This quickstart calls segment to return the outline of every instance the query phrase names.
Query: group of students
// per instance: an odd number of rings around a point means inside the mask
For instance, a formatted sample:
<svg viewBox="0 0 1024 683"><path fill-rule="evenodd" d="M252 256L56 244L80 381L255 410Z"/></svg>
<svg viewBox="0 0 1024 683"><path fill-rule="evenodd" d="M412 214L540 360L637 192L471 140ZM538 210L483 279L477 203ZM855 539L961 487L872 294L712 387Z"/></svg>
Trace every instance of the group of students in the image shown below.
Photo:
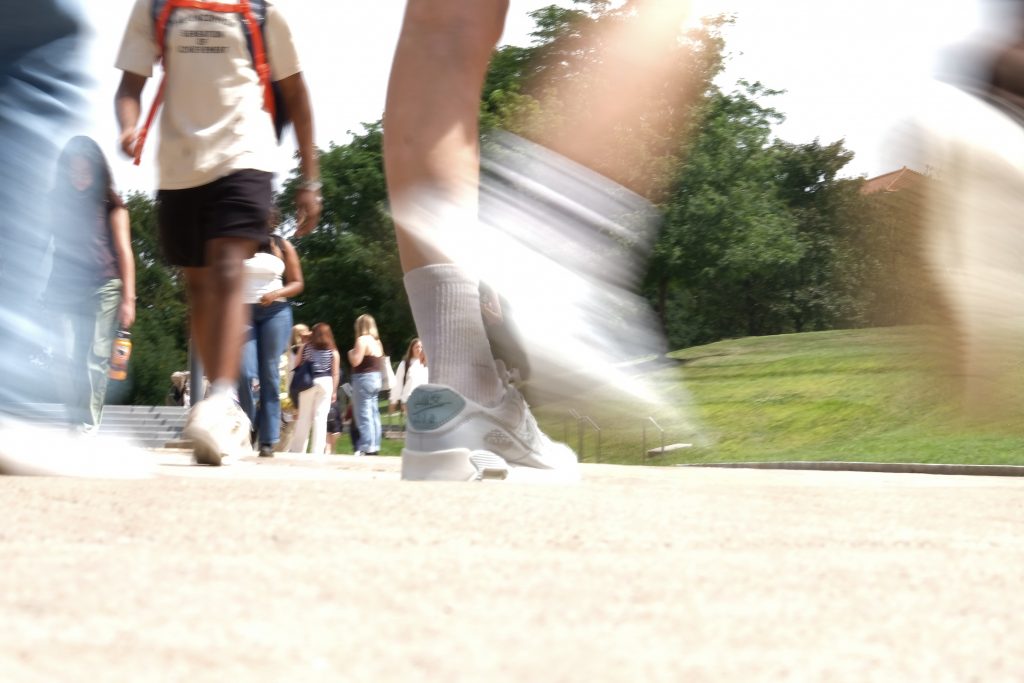
<svg viewBox="0 0 1024 683"><path fill-rule="evenodd" d="M300 324L293 330L293 342L286 360L290 376L301 363L309 363L312 368L313 384L298 394L293 428L285 450L292 452L333 453L337 436L341 431L347 411L342 409L342 395L350 399L351 431L355 455L379 455L383 436L379 405L384 377L390 375L375 319L370 314L362 314L355 321L355 342L346 355L349 364L348 383L343 386L341 380L343 376L341 358L332 330L327 323L316 323L311 330ZM400 406L403 411L410 395L417 386L427 382L427 361L419 339L413 339L395 374L395 383L388 388L392 411ZM269 415L260 420L272 419Z"/></svg>

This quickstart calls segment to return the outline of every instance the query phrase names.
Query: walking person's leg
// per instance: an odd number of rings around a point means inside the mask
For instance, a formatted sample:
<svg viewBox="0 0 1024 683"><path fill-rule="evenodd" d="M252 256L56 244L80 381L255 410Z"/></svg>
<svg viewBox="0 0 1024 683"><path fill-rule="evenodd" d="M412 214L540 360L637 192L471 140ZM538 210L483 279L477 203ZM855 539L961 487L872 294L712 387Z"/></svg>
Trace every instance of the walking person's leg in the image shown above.
<svg viewBox="0 0 1024 683"><path fill-rule="evenodd" d="M58 354L62 361L60 366L66 366L63 380L59 382L61 389L59 395L65 404L69 427L79 430L90 421L91 385L89 374L89 357L91 353L95 323L94 315L99 306L94 297L83 302L80 310L61 316L64 330L69 335L63 344L65 352Z"/></svg>
<svg viewBox="0 0 1024 683"><path fill-rule="evenodd" d="M285 350L290 336L293 319L290 303L282 302L275 302L261 312L261 323L258 329L258 340L257 349L260 389L260 395L258 439L261 455L267 448L270 452L280 437L281 421L280 376L280 359Z"/></svg>
<svg viewBox="0 0 1024 683"><path fill-rule="evenodd" d="M90 401L89 420L85 425L86 432L94 432L100 425L109 379L110 360L118 322L117 317L121 302L123 285L121 279L112 279L98 289L96 298L97 306L90 342L89 352L86 359L90 389Z"/></svg>
<svg viewBox="0 0 1024 683"><path fill-rule="evenodd" d="M252 256L259 245L269 240L268 223L272 194L272 174L260 171L237 171L206 185L177 191L161 191L160 230L166 253L171 254L172 263L182 264L189 295L192 336L211 384L207 398L193 406L185 435L194 442L194 457L199 464L220 465L222 456L240 456L251 452L250 420L235 402L243 336L250 309L244 302L243 287L244 261Z"/></svg>
<svg viewBox="0 0 1024 683"><path fill-rule="evenodd" d="M370 377L371 373L359 373L352 376L351 381L353 392L353 421L356 425L358 433L356 448L357 453L365 454L371 450L373 435L373 428L371 410L371 402L373 385Z"/></svg>
<svg viewBox="0 0 1024 683"><path fill-rule="evenodd" d="M371 409L371 416L373 431L373 441L370 445L369 453L378 454L380 450L382 441L382 426L379 405L379 393L381 389L381 380L380 373L370 373L371 376L376 375L375 389L373 390L369 401Z"/></svg>
<svg viewBox="0 0 1024 683"><path fill-rule="evenodd" d="M499 374L484 327L477 277L457 262L461 245L468 242L477 220L479 171L479 99L490 56L502 31L508 0L409 0L389 82L384 131L384 158L390 199L405 282L416 325L431 363L431 384L420 387L411 396L402 466L405 479L474 479L486 476L506 477L513 468L533 468L569 481L578 478L576 456L566 445L553 443L540 432L521 396ZM482 435L494 433L500 437L485 441Z"/></svg>
<svg viewBox="0 0 1024 683"><path fill-rule="evenodd" d="M258 339L261 322L259 318L257 306L250 306L252 317L245 329L241 352L240 367L237 388L239 406L245 412L251 423L253 428L258 430L259 420L257 413L257 402L252 390L253 380L259 378L258 357L259 359Z"/></svg>
<svg viewBox="0 0 1024 683"><path fill-rule="evenodd" d="M315 455L324 455L326 446L327 420L330 404L330 399L333 389L333 380L330 376L316 378L313 388L317 390L313 410L314 414L313 423L312 448L311 452Z"/></svg>
<svg viewBox="0 0 1024 683"><path fill-rule="evenodd" d="M243 262L254 254L257 246L254 240L239 238L219 238L208 241L206 250L208 266L199 268L183 268L190 297L192 332L202 359L206 375L214 386L213 391L221 387L233 388L238 378L241 355L241 342L248 315L247 307L243 302Z"/></svg>
<svg viewBox="0 0 1024 683"><path fill-rule="evenodd" d="M314 414L315 400L318 389L315 385L303 391L299 395L298 415L295 423L291 441L288 452L305 453L309 445L310 430L312 426Z"/></svg>
<svg viewBox="0 0 1024 683"><path fill-rule="evenodd" d="M410 0L393 64L387 98L384 137L384 160L399 252L415 321L431 363L431 382L450 387L480 404L495 405L505 394L492 357L480 313L479 281L456 262L460 242L477 221L479 172L478 123L479 98L488 62L503 27L508 0Z"/></svg>
<svg viewBox="0 0 1024 683"><path fill-rule="evenodd" d="M254 253L257 244L251 239L221 238L207 242L207 267L183 268L190 299L190 315L192 334L211 385L207 396L192 407L184 435L193 442L193 457L198 464L220 465L224 456L239 457L251 451L251 421L236 403L235 394L237 390L243 334L247 312L242 297L242 263Z"/></svg>
<svg viewBox="0 0 1024 683"><path fill-rule="evenodd" d="M50 333L46 318L40 315L39 299L45 284L44 260L49 240L45 225L40 219L48 213L47 194L60 147L80 123L84 100L83 20L80 1L68 0L40 0L8 7L0 24L0 167L4 170L0 187L0 275L0 330L0 369L5 381L0 384L0 405L16 407L35 402L52 400L46 389L50 378L28 359Z"/></svg>

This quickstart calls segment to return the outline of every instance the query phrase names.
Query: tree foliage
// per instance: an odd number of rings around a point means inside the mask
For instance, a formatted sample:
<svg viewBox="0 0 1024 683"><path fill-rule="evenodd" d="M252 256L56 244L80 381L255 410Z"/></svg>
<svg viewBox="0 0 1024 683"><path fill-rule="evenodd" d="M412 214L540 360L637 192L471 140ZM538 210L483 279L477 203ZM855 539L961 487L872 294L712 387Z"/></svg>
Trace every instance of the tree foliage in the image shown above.
<svg viewBox="0 0 1024 683"><path fill-rule="evenodd" d="M533 140L588 166L649 199L662 219L645 286L673 346L679 347L723 338L897 321L905 307L891 302L898 287L878 279L890 256L886 250L909 217L889 204L861 196L860 181L838 176L853 156L840 141L796 144L777 139L773 131L784 116L769 104L776 92L759 83L743 83L727 92L718 83L725 57L723 29L732 19L716 16L682 33L664 55L673 73L644 101L641 116L612 125L598 144L570 148L560 131L593 120L596 101L608 95L602 74L619 57L604 40L608 28L644 16L646 0L612 4L607 0L575 0L573 7L549 6L531 13L536 26L530 46L504 46L494 53L479 105L484 142L490 129L503 129ZM382 125L378 120L320 153L324 201L321 226L311 235L295 240L304 271L307 290L294 301L296 322L329 322L342 349L351 342L353 320L364 311L376 316L387 351L398 356L415 331L404 288L387 200L382 158ZM139 273L139 315L129 403L161 403L170 372L184 366L187 331L185 298L179 277L158 260L152 200L142 194L128 197ZM294 195L301 174L296 166L277 200L287 226L294 223Z"/></svg>
<svg viewBox="0 0 1024 683"><path fill-rule="evenodd" d="M333 145L320 156L324 203L321 223L315 233L294 241L302 263L306 286L304 293L295 299L295 320L310 325L321 321L330 324L340 347L347 348L354 340L353 320L361 313L370 313L376 320L386 349L392 356L404 353L406 343L416 334L403 285L392 223L388 210L382 159L382 131L380 122L368 124L345 145ZM280 205L286 215L294 214L294 193L299 177L297 168L283 190Z"/></svg>
<svg viewBox="0 0 1024 683"><path fill-rule="evenodd" d="M136 322L132 329L133 346L128 379L122 383L111 383L108 399L112 402L142 405L159 405L164 403L170 384L170 374L187 367L188 327L186 293L179 273L163 263L160 256L155 203L147 194L136 192L127 197L125 203L130 215L133 247L136 263L136 287L137 299Z"/></svg>

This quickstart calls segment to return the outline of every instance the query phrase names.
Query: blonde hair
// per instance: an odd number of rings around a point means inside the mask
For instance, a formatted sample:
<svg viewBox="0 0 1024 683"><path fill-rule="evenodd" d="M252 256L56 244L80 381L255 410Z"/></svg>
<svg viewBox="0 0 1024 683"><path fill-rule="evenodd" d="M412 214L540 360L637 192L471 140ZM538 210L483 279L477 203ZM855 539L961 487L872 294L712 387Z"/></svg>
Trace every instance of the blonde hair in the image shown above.
<svg viewBox="0 0 1024 683"><path fill-rule="evenodd" d="M291 337L291 345L294 346L300 344L302 340L302 336L311 330L304 324L299 323L294 325L292 328Z"/></svg>
<svg viewBox="0 0 1024 683"><path fill-rule="evenodd" d="M356 318L355 325L354 324L356 338L368 334L379 341L379 335L376 323L373 317L368 314L363 314Z"/></svg>

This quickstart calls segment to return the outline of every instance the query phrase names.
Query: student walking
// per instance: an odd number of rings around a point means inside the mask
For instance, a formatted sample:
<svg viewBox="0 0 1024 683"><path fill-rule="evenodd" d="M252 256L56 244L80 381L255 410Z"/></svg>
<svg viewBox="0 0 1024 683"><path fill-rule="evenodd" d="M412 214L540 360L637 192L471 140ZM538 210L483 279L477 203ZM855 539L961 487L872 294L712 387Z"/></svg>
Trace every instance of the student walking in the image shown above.
<svg viewBox="0 0 1024 683"><path fill-rule="evenodd" d="M298 254L288 240L273 234L270 244L245 261L245 301L250 307L250 322L244 343L238 392L240 404L253 424L261 457L271 457L281 431L280 373L281 357L285 351L292 328L292 309L288 299L301 293L305 287ZM252 388L254 381L259 383L258 397Z"/></svg>
<svg viewBox="0 0 1024 683"><path fill-rule="evenodd" d="M160 90L163 99L158 150L158 222L163 253L171 264L182 268L189 297L191 332L211 384L210 394L192 408L184 435L193 441L196 462L219 466L224 456L239 456L250 452L250 422L233 398L238 379L242 337L248 310L243 301L243 262L270 242L268 223L271 208L275 145L274 114L286 112L294 126L304 181L296 193L297 237L313 231L320 215L319 170L314 146L309 97L289 27L277 4L269 0L209 3L174 0L135 0L115 65L124 72L115 99L122 149L128 156L138 156L146 137L140 127L141 93L156 61L162 60L165 74ZM272 85L282 94L276 103Z"/></svg>
<svg viewBox="0 0 1024 683"><path fill-rule="evenodd" d="M53 266L46 294L47 305L55 309L68 332L70 365L66 377L66 404L71 424L85 434L94 434L99 426L107 388L111 353L117 327L128 331L135 321L135 263L130 240L129 214L114 187L110 170L99 146L90 137L78 136L70 139L59 160L54 193L52 226L54 243Z"/></svg>

